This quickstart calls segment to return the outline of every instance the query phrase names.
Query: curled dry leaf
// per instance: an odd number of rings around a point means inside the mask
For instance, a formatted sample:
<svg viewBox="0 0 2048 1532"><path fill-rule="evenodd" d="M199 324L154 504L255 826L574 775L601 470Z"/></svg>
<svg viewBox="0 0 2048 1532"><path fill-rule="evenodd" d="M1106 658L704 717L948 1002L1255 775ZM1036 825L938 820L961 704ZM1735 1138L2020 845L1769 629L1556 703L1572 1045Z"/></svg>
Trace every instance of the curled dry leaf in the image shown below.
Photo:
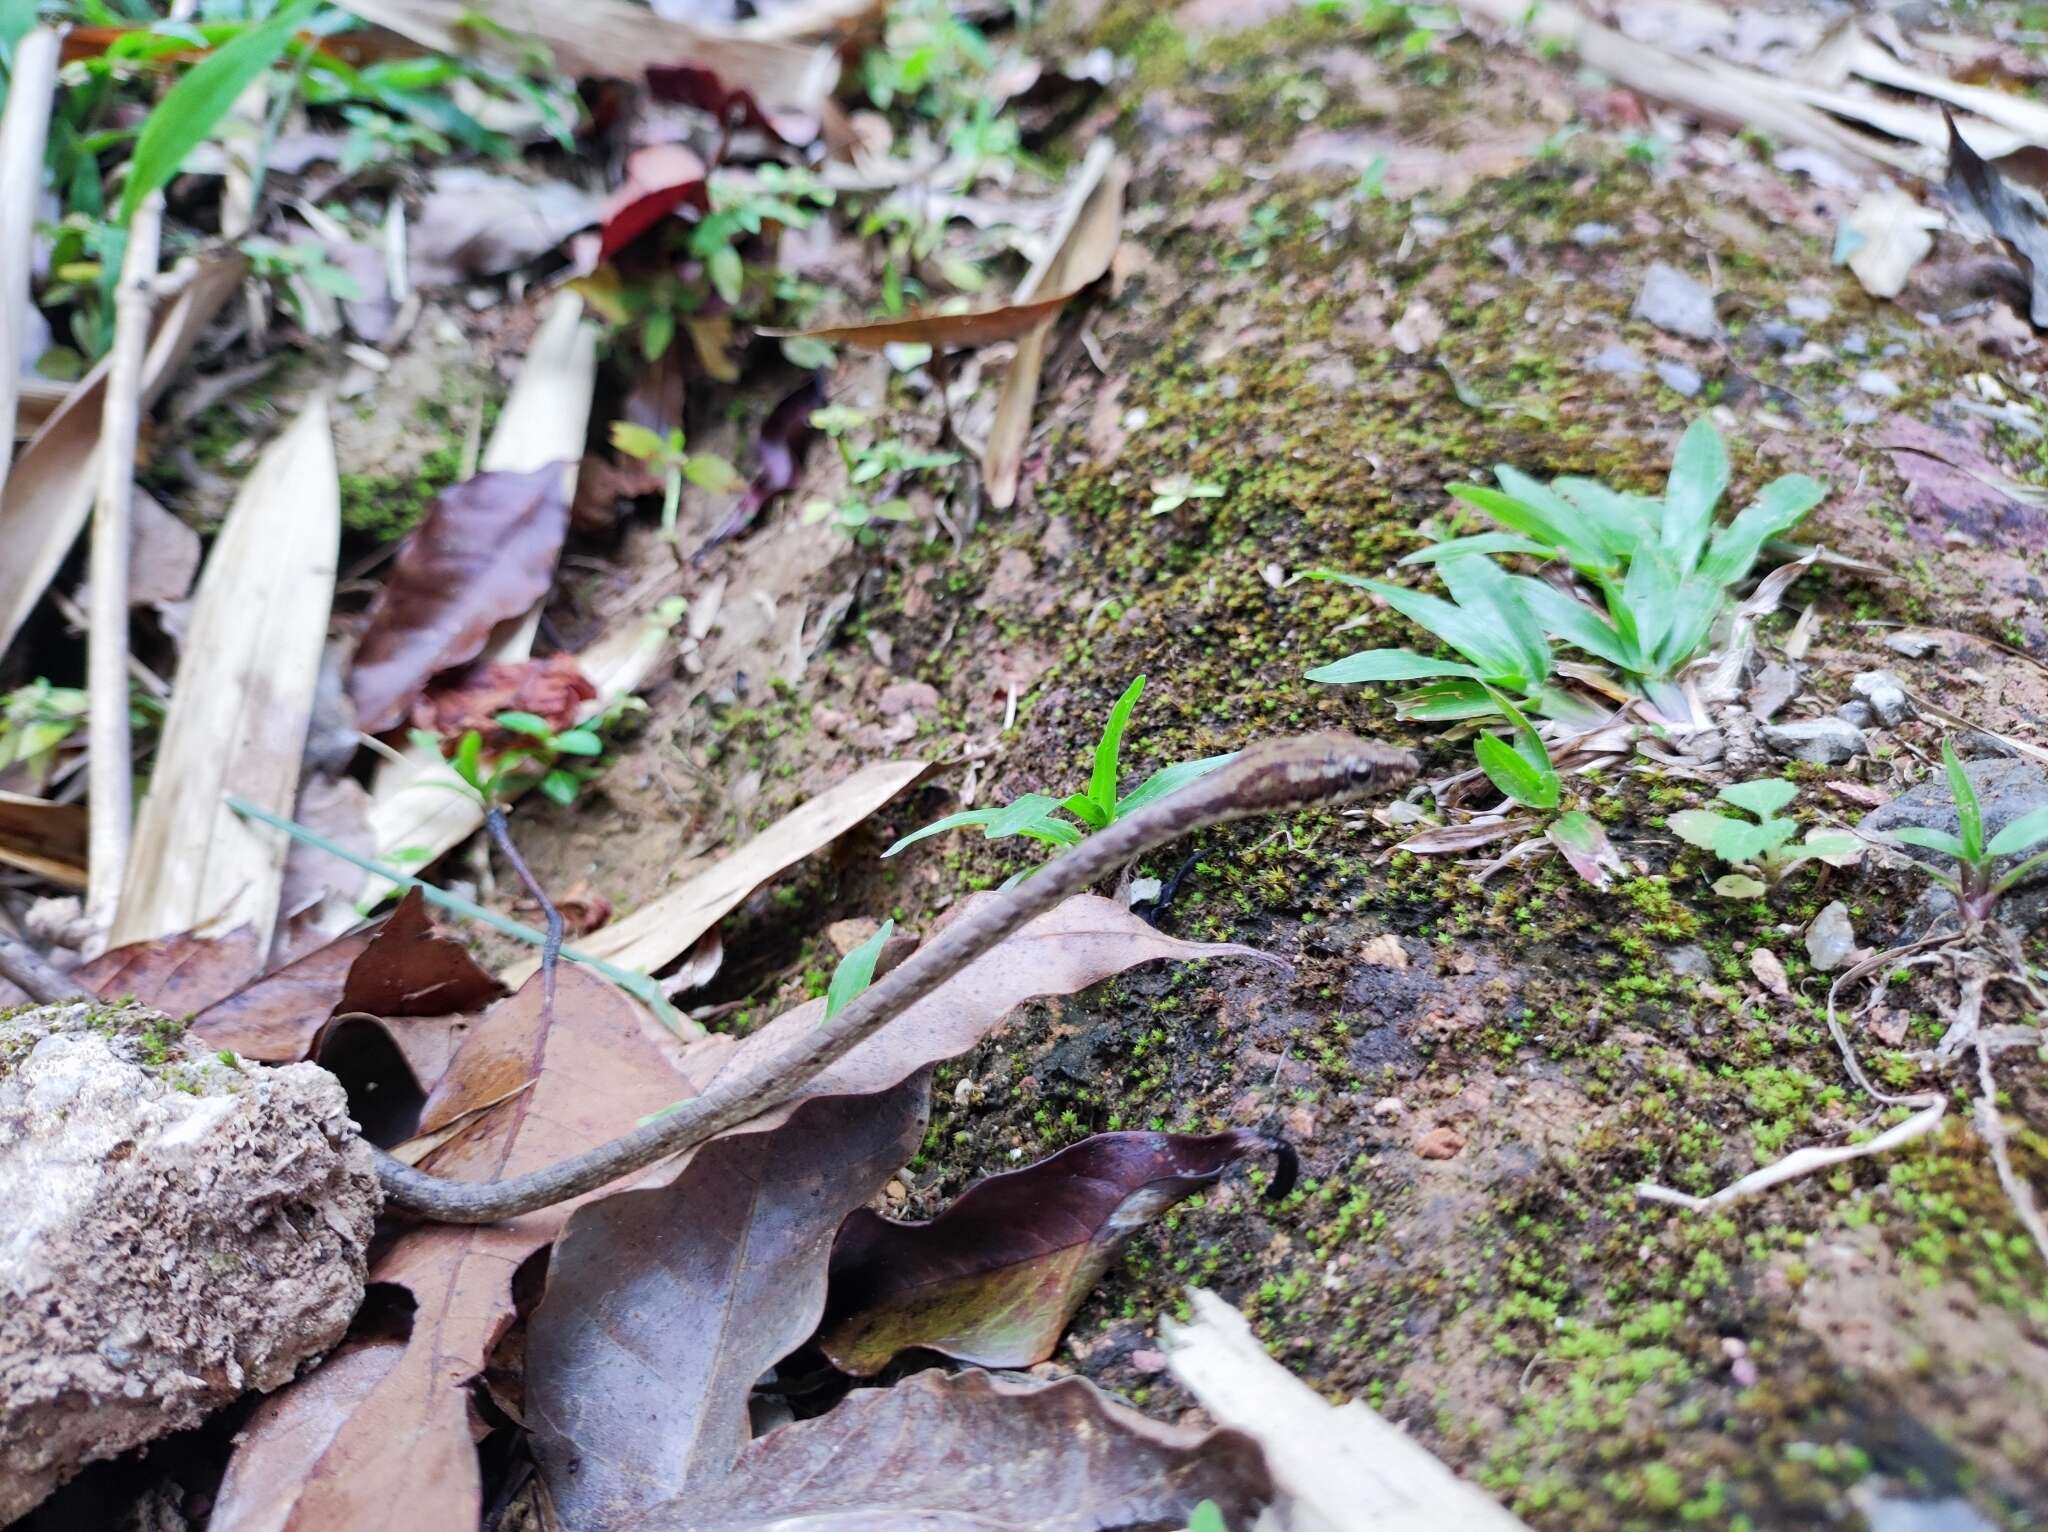
<svg viewBox="0 0 2048 1532"><path fill-rule="evenodd" d="M1876 297L1895 298L1902 292L1914 267L1933 249L1933 231L1943 225L1941 216L1921 206L1913 196L1889 184L1867 195L1846 219L1844 226L1847 264L1865 290Z"/></svg>
<svg viewBox="0 0 2048 1532"><path fill-rule="evenodd" d="M1450 854L1476 849L1525 832L1533 826L1534 821L1526 819L1506 819L1494 821L1471 822L1427 828L1396 846L1395 850L1420 855Z"/></svg>
<svg viewBox="0 0 2048 1532"><path fill-rule="evenodd" d="M666 1186L620 1192L573 1214L556 1245L544 1297L528 1330L526 1415L556 1511L568 1526L614 1527L674 1496L702 1494L723 1480L750 1439L747 1399L755 1380L802 1342L824 1305L827 1263L838 1221L870 1199L916 1150L924 1130L928 1089L923 1077L879 1095L806 1100L777 1130L721 1138L702 1147Z"/></svg>
<svg viewBox="0 0 2048 1532"><path fill-rule="evenodd" d="M605 202L598 260L608 261L648 230L686 204L701 213L709 208L705 163L691 149L679 144L658 144L639 149L626 156L623 181Z"/></svg>
<svg viewBox="0 0 2048 1532"><path fill-rule="evenodd" d="M826 403L823 372L816 372L778 403L764 420L756 438L756 471L745 493L726 522L714 532L700 553L744 531L770 503L793 487L803 467L805 456L817 433L810 417Z"/></svg>
<svg viewBox="0 0 2048 1532"><path fill-rule="evenodd" d="M891 344L927 344L939 349L970 348L1016 339L1057 316L1062 307L1078 294L1067 290L1054 296L971 313L927 313L907 315L898 319L794 331L763 330L760 334L790 338L807 338L877 350Z"/></svg>
<svg viewBox="0 0 2048 1532"><path fill-rule="evenodd" d="M497 723L497 714L508 711L528 712L542 719L555 731L567 729L584 716L584 705L597 697L597 689L583 674L576 655L562 650L543 659L481 664L443 678L420 697L411 711L410 726L451 739L473 729L480 733L485 750L496 750L518 738Z"/></svg>
<svg viewBox="0 0 2048 1532"><path fill-rule="evenodd" d="M405 1231L374 1261L368 1281L405 1287L417 1304L403 1353L365 1389L362 1378L330 1378L323 1367L288 1385L241 1439L229 1478L282 1487L276 1496L210 1522L211 1532L250 1532L257 1527L475 1527L481 1512L480 1474L470 1426L469 1386L513 1315L512 1272L522 1260L554 1238L573 1203L485 1227L429 1225ZM619 1135L643 1115L696 1090L674 1063L673 1049L627 997L580 967L563 967L555 1006L545 1007L540 983L531 984L480 1017L428 1106L430 1123L460 1118L472 1103L496 1102L472 1117L423 1161L436 1174L466 1180L495 1180L548 1166ZM309 1451L295 1420L323 1420L318 1451Z"/></svg>
<svg viewBox="0 0 2048 1532"><path fill-rule="evenodd" d="M765 108L752 90L731 87L715 71L692 64L651 64L644 73L650 95L659 100L681 102L699 107L724 123L760 128L792 146L804 146L816 140L821 126L820 111Z"/></svg>
<svg viewBox="0 0 2048 1532"><path fill-rule="evenodd" d="M497 623L521 616L547 593L566 532L571 491L570 465L555 462L528 472L485 472L444 490L401 546L385 586L372 608L350 677L350 695L363 730L376 734L401 724L432 676L478 657Z"/></svg>
<svg viewBox="0 0 2048 1532"><path fill-rule="evenodd" d="M182 933L118 946L73 970L72 977L105 1001L130 998L177 1018L203 1010L246 985L260 971L269 939L245 925L218 937Z"/></svg>
<svg viewBox="0 0 2048 1532"><path fill-rule="evenodd" d="M927 1370L891 1388L857 1390L824 1416L783 1426L748 1446L723 1484L709 1494L680 1496L621 1526L620 1532L736 1532L746 1529L832 1528L840 1532L972 1526L990 1532L1093 1532L1101 1527L1185 1526L1203 1500L1213 1502L1229 1526L1249 1526L1271 1494L1271 1478L1256 1444L1241 1433L1168 1427L1108 1398L1085 1379L1011 1379L973 1370L952 1376Z"/></svg>
<svg viewBox="0 0 2048 1532"><path fill-rule="evenodd" d="M1229 1167L1248 1154L1276 1152L1280 1166L1268 1194L1283 1197L1295 1181L1296 1161L1291 1146L1261 1134L1241 1129L1205 1136L1129 1131L1094 1135L1031 1166L976 1182L936 1219L920 1224L895 1223L862 1206L848 1217L832 1250L828 1307L817 1342L836 1366L857 1376L872 1376L905 1348L920 1347L986 1366L1025 1368L1050 1358L1071 1318L1124 1242L1141 1227L1196 1191L1215 1184Z"/></svg>
<svg viewBox="0 0 2048 1532"><path fill-rule="evenodd" d="M2048 150L2031 144L1987 161L1962 139L1952 116L1947 119L1949 138L1949 167L1945 190L1952 203L1990 228L2024 265L2030 280L2030 320L2036 327L2048 327Z"/></svg>

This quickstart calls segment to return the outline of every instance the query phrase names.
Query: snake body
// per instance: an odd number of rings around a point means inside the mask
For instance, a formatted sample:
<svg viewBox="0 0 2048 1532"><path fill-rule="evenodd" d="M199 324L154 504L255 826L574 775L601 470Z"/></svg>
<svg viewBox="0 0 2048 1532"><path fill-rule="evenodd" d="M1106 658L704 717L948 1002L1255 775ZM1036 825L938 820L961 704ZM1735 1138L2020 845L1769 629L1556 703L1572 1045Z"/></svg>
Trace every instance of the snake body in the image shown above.
<svg viewBox="0 0 2048 1532"><path fill-rule="evenodd" d="M1272 741L1251 747L1211 775L1094 833L1040 868L1033 876L953 923L849 1003L838 1015L747 1073L717 1080L677 1109L591 1150L538 1172L489 1183L450 1181L380 1155L377 1169L389 1204L435 1221L472 1224L497 1221L574 1198L697 1145L789 1101L816 1075L1033 919L1117 871L1133 857L1210 825L1268 813L1335 804L1404 784L1418 772L1417 759L1404 750L1338 733L1323 733Z"/></svg>

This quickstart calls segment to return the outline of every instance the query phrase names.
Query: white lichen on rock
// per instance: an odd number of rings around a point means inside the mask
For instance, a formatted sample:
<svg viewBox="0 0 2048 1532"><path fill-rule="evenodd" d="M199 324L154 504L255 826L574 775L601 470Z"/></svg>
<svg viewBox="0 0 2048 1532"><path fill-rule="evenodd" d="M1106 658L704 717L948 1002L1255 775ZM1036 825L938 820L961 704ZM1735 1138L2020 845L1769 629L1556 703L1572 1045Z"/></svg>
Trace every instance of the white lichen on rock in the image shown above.
<svg viewBox="0 0 2048 1532"><path fill-rule="evenodd" d="M84 1464L192 1424L245 1391L274 1389L342 1337L363 1296L366 1252L380 1199L369 1150L356 1133L340 1083L313 1064L266 1069L210 1053L180 1037L177 1024L142 1008L82 1004L28 1008L0 1017L0 1392L0 1524L29 1509Z"/></svg>

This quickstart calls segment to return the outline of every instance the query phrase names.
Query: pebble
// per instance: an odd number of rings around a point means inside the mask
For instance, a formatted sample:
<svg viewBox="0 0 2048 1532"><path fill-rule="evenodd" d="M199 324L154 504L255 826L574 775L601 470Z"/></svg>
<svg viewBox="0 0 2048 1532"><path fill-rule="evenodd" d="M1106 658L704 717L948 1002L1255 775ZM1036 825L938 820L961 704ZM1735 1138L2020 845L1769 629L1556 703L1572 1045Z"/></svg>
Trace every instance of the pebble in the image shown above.
<svg viewBox="0 0 2048 1532"><path fill-rule="evenodd" d="M1800 326L1782 321L1768 321L1759 326L1759 334L1774 349L1781 352L1793 352L1805 342L1807 331Z"/></svg>
<svg viewBox="0 0 2048 1532"><path fill-rule="evenodd" d="M1902 391L1898 382L1887 374L1876 370L1867 370L1857 375L1857 386L1863 393L1876 398L1897 398Z"/></svg>
<svg viewBox="0 0 2048 1532"><path fill-rule="evenodd" d="M1576 226L1570 233L1571 240L1582 248L1590 249L1619 240L1621 231L1613 225L1599 222L1585 222Z"/></svg>
<svg viewBox="0 0 2048 1532"><path fill-rule="evenodd" d="M1843 964L1856 946L1855 934L1844 901L1836 900L1826 905L1812 920L1805 935L1805 945L1810 963L1818 972L1832 972Z"/></svg>
<svg viewBox="0 0 2048 1532"><path fill-rule="evenodd" d="M1823 764L1841 764L1863 751L1864 741L1860 729L1838 717L1824 717L1779 725L1766 725L1760 731L1765 744L1778 753L1799 760Z"/></svg>
<svg viewBox="0 0 2048 1532"><path fill-rule="evenodd" d="M1824 297L1809 295L1793 295L1786 300L1786 312L1791 318L1808 323L1822 323L1832 317L1833 307L1831 301Z"/></svg>
<svg viewBox="0 0 2048 1532"><path fill-rule="evenodd" d="M1416 1152L1420 1158L1427 1160L1447 1160L1456 1156L1465 1147L1466 1139L1456 1129L1440 1124L1420 1135L1416 1141Z"/></svg>
<svg viewBox="0 0 2048 1532"><path fill-rule="evenodd" d="M1588 358L1587 366L1596 372L1625 377L1642 377L1647 370L1644 360L1636 351L1625 345L1614 342Z"/></svg>
<svg viewBox="0 0 2048 1532"><path fill-rule="evenodd" d="M1910 700L1902 682L1894 673L1886 670L1873 670L1856 674L1851 683L1852 694L1863 701L1887 727L1896 726L1913 713Z"/></svg>
<svg viewBox="0 0 2048 1532"><path fill-rule="evenodd" d="M1945 647L1944 641L1939 635L1911 630L1903 630L1886 635L1883 641L1884 647L1909 659L1920 659L1944 653Z"/></svg>
<svg viewBox="0 0 2048 1532"><path fill-rule="evenodd" d="M1864 730L1876 726L1879 721L1878 717L1869 704L1860 700L1852 700L1836 708L1835 715L1860 730Z"/></svg>
<svg viewBox="0 0 2048 1532"><path fill-rule="evenodd" d="M1714 340L1721 332L1711 291L1701 282L1667 263L1657 262L1650 267L1630 313L1634 316L1670 333L1699 341Z"/></svg>
<svg viewBox="0 0 2048 1532"><path fill-rule="evenodd" d="M1704 387L1704 381L1698 369L1682 362L1670 360L1659 360L1653 368L1660 380L1673 391L1688 399L1697 397Z"/></svg>
<svg viewBox="0 0 2048 1532"><path fill-rule="evenodd" d="M940 699L937 690L929 684L916 681L901 681L889 685L881 691L877 704L880 712L886 717L893 717L909 712L927 711L937 708Z"/></svg>
<svg viewBox="0 0 2048 1532"><path fill-rule="evenodd" d="M1854 331L1843 337L1840 343L1841 350L1847 354L1857 356L1868 355L1869 345L1866 335L1860 331Z"/></svg>
<svg viewBox="0 0 2048 1532"><path fill-rule="evenodd" d="M1664 956L1667 966L1674 975L1702 979L1707 977L1710 971L1710 959L1704 949L1698 945L1686 944L1666 950Z"/></svg>

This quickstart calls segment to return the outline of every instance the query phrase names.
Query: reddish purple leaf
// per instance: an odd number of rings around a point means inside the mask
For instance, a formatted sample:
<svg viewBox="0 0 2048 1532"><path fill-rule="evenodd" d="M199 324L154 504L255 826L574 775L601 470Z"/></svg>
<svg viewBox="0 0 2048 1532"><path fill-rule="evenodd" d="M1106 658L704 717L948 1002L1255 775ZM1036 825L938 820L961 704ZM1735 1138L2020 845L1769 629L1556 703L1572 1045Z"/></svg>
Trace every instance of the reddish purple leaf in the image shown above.
<svg viewBox="0 0 2048 1532"><path fill-rule="evenodd" d="M692 104L712 114L721 123L756 127L797 148L814 142L822 125L815 114L786 109L773 112L764 111L750 91L728 87L714 71L690 64L652 65L645 71L649 93L657 99Z"/></svg>
<svg viewBox="0 0 2048 1532"><path fill-rule="evenodd" d="M350 675L350 695L364 731L377 734L401 724L432 677L478 656L497 623L523 614L548 593L568 522L570 464L553 464L525 473L486 472L444 490L401 546L383 591L373 606Z"/></svg>
<svg viewBox="0 0 2048 1532"><path fill-rule="evenodd" d="M878 1372L901 1350L917 1346L988 1366L1027 1367L1049 1358L1072 1316L1129 1234L1187 1196L1215 1182L1246 1154L1271 1150L1280 1157L1271 1195L1284 1195L1295 1179L1296 1157L1285 1143L1244 1129L1204 1136L1133 1132L1098 1134L1024 1169L987 1178L966 1190L940 1217L923 1224L894 1223L862 1207L843 1224L833 1251L827 1312L817 1342L840 1369L863 1377Z"/></svg>
<svg viewBox="0 0 2048 1532"><path fill-rule="evenodd" d="M608 199L602 220L602 233L598 249L599 262L609 261L645 232L686 204L703 213L709 206L705 164L693 151L679 144L659 144L640 149L627 156L624 180Z"/></svg>
<svg viewBox="0 0 2048 1532"><path fill-rule="evenodd" d="M700 553L739 534L751 525L763 509L795 484L816 431L810 416L825 405L824 374L818 371L776 405L761 425L756 444L757 469L748 489L727 520L714 532Z"/></svg>

